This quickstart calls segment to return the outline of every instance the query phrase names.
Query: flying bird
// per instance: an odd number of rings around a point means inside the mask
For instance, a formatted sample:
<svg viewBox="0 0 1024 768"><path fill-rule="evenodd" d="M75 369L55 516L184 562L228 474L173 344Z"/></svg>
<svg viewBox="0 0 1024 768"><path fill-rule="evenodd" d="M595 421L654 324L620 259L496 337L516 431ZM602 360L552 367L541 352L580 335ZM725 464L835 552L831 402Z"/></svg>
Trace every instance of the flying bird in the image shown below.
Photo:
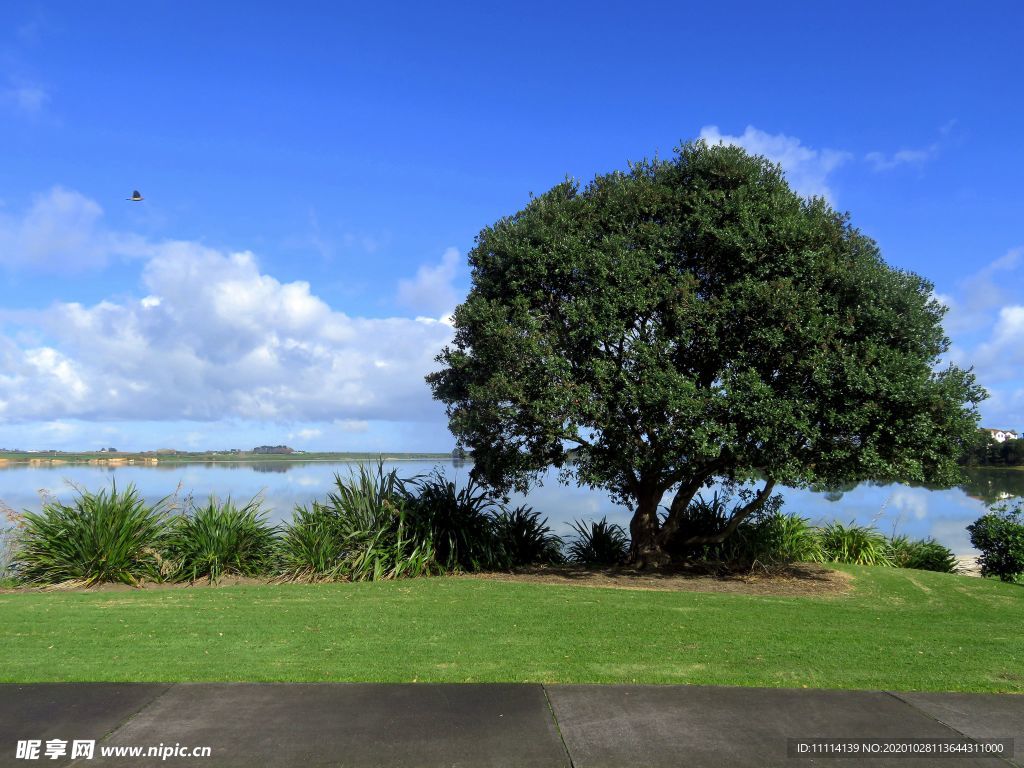
<svg viewBox="0 0 1024 768"><path fill-rule="evenodd" d="M138 190L134 190L131 197L126 200L137 202L145 200Z"/></svg>

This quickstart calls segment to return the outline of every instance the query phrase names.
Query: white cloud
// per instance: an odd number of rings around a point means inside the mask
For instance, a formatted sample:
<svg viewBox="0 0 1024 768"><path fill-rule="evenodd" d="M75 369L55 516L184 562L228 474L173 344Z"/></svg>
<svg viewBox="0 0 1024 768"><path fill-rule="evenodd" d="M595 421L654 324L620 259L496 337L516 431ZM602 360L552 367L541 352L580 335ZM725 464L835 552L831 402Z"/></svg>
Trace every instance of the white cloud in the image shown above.
<svg viewBox="0 0 1024 768"><path fill-rule="evenodd" d="M109 231L101 226L102 208L94 201L78 192L55 186L47 193L36 198L23 216L0 215L0 266L11 268L26 267L55 272L76 272L101 267L116 257L142 257L151 252L150 246L140 237Z"/></svg>
<svg viewBox="0 0 1024 768"><path fill-rule="evenodd" d="M443 254L439 263L435 265L424 265L419 268L415 277L410 280L401 280L398 289L398 303L411 309L430 313L436 316L448 315L454 308L462 297L452 284L463 270L465 263L457 249L449 247Z"/></svg>
<svg viewBox="0 0 1024 768"><path fill-rule="evenodd" d="M35 115L41 112L50 99L49 93L41 87L32 85L16 85L0 91L0 104L21 113L28 115Z"/></svg>
<svg viewBox="0 0 1024 768"><path fill-rule="evenodd" d="M935 157L941 150L944 143L956 124L956 120L950 120L939 129L940 138L923 148L914 149L904 148L890 154L878 151L873 151L866 154L865 159L876 172L888 171L901 166L920 166Z"/></svg>
<svg viewBox="0 0 1024 768"><path fill-rule="evenodd" d="M369 428L369 422L362 420L356 420L348 419L336 422L336 426L343 432L360 433L367 432Z"/></svg>
<svg viewBox="0 0 1024 768"><path fill-rule="evenodd" d="M924 519L927 515L928 507L928 491L922 489L900 488L892 493L890 500L891 506L902 514L908 513L918 520Z"/></svg>
<svg viewBox="0 0 1024 768"><path fill-rule="evenodd" d="M938 150L938 144L935 143L924 149L903 149L889 155L876 151L870 152L865 155L865 160L872 165L873 171L887 171L902 165L921 165L932 157Z"/></svg>
<svg viewBox="0 0 1024 768"><path fill-rule="evenodd" d="M1024 257L1024 248L1014 248L962 280L958 286L957 296L942 294L935 295L950 309L946 317L945 328L952 334L966 334L992 324L994 315L1000 308L1013 302L1020 294L1013 281L1014 272Z"/></svg>
<svg viewBox="0 0 1024 768"><path fill-rule="evenodd" d="M1020 377L1024 360L1024 305L1008 305L999 309L996 321L992 327L988 338L974 349L971 355L972 363L992 381L1004 381Z"/></svg>
<svg viewBox="0 0 1024 768"><path fill-rule="evenodd" d="M1024 306L1021 302L1021 281L1018 269L1024 261L1024 247L1011 250L962 280L952 294L936 294L937 298L950 308L943 325L954 342L947 356L950 361L960 366L973 368L979 384L988 390L990 398L981 404L982 423L986 425L1020 425L1024 411Z"/></svg>
<svg viewBox="0 0 1024 768"><path fill-rule="evenodd" d="M722 134L717 126L712 125L701 128L700 138L711 144L720 144L738 146L753 154L761 155L782 166L788 181L795 191L804 196L819 196L833 201L834 195L828 184L828 177L832 172L852 158L849 152L830 149L813 149L802 144L799 139L782 134L770 134L748 125L743 134L738 136Z"/></svg>
<svg viewBox="0 0 1024 768"><path fill-rule="evenodd" d="M66 439L79 434L81 430L79 425L60 421L54 421L41 425L40 432L47 436L59 439Z"/></svg>
<svg viewBox="0 0 1024 768"><path fill-rule="evenodd" d="M135 255L145 258L140 296L88 304L66 302L6 317L18 326L16 332L0 336L0 424L59 420L216 421L228 419L281 422L336 422L342 431L363 431L372 420L441 421L442 415L422 377L435 367L434 357L451 336L451 326L436 319L424 322L408 317L374 318L352 317L327 305L304 281L283 283L260 270L256 257L250 252L223 252L191 242L154 243L130 237ZM20 226L0 230L0 235L22 248L21 257L47 261L64 260L80 255L98 261L108 257L114 239L98 225L100 207L82 195L57 188L40 200ZM446 253L442 268L456 258ZM312 427L299 436L312 438ZM64 233L59 222L72 223Z"/></svg>

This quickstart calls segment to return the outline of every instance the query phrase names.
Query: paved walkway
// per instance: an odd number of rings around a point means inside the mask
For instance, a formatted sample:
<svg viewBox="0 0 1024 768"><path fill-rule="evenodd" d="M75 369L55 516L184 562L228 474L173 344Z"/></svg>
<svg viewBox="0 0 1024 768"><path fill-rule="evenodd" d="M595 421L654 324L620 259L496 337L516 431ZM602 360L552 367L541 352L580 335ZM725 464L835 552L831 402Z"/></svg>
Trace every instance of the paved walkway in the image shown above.
<svg viewBox="0 0 1024 768"><path fill-rule="evenodd" d="M1024 696L665 686L478 685L276 684L96 684L0 684L0 766L228 766L465 767L565 768L696 766L854 766L872 768L879 766L1024 766L1023 754L1008 759L972 756L914 759L874 756L856 758L792 757L790 739L1012 739L1024 754ZM166 750L210 747L210 757L140 757L101 755L103 749L152 746ZM75 740L95 743L93 758L70 759ZM39 741L39 759L18 758L18 742ZM47 759L47 741L67 742L67 754Z"/></svg>

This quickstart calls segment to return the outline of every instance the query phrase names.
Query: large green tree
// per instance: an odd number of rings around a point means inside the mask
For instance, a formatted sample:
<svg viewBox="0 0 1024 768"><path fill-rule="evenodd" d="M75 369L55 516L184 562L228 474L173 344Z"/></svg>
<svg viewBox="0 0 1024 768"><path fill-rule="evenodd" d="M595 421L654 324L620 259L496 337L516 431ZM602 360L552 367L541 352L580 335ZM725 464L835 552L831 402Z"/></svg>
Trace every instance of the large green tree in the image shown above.
<svg viewBox="0 0 1024 768"><path fill-rule="evenodd" d="M765 502L776 484L797 487L885 479L951 484L959 479L957 459L975 435L978 404L985 395L968 370L936 367L949 342L940 326L944 311L925 278L886 266L875 244L820 198L804 199L791 191L779 167L740 149L696 143L682 145L671 160L645 161L595 179L584 188L567 180L481 232L470 255L472 290L454 314L455 341L440 354L441 370L427 377L435 396L446 404L452 432L472 451L477 476L499 490L524 489L551 465L562 468L562 479L606 489L632 509L633 558L641 565L662 564L678 548L722 541ZM718 479L763 484L740 500L719 530L694 530L686 513L697 492Z"/></svg>

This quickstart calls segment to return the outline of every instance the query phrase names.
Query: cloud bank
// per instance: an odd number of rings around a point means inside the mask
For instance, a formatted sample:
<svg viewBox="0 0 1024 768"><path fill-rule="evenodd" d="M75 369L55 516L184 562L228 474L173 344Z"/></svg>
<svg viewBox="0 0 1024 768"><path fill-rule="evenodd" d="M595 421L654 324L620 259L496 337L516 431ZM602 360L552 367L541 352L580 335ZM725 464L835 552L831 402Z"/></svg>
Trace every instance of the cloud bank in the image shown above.
<svg viewBox="0 0 1024 768"><path fill-rule="evenodd" d="M804 196L819 196L831 201L835 198L828 184L829 175L853 157L849 152L830 149L814 149L803 144L800 139L782 134L770 134L749 125L740 136L722 134L717 126L711 125L701 128L700 138L710 144L720 144L740 147L753 154L761 155L782 166L788 181L795 191Z"/></svg>
<svg viewBox="0 0 1024 768"><path fill-rule="evenodd" d="M441 408L433 402L423 376L435 367L434 357L451 336L452 328L441 318L451 312L458 297L449 283L459 260L454 248L446 252L439 268L424 268L405 291L439 317L355 318L326 304L305 281L282 282L262 270L251 252L227 252L186 241L154 243L105 231L100 224L101 208L80 194L58 188L38 200L22 219L0 222L0 251L7 266L55 265L74 258L93 267L125 253L144 260L138 295L101 301L91 305L65 301L34 312L0 312L0 421L10 424L74 419L88 421L253 420L279 422L336 422L358 432L370 420L418 421L439 419Z"/></svg>

